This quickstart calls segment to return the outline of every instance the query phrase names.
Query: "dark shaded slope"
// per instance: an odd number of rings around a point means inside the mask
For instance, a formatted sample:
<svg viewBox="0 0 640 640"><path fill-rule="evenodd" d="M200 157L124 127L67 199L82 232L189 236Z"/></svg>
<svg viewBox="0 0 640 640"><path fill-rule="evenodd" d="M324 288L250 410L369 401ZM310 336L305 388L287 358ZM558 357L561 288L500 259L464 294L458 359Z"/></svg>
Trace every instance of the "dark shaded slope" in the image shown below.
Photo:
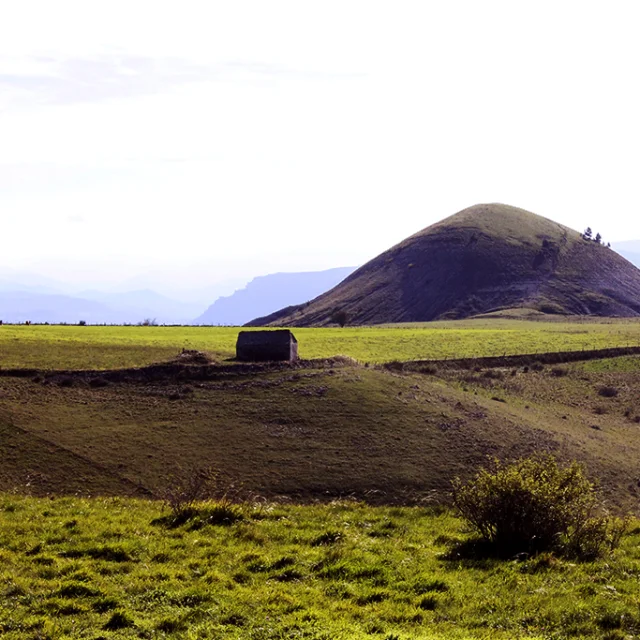
<svg viewBox="0 0 640 640"><path fill-rule="evenodd" d="M80 374L71 386L61 386L66 376L40 383L27 378L0 377L0 445L4 466L0 473L0 490L16 488L38 493L145 494L161 495L171 475L213 466L223 482L266 497L283 496L304 500L350 495L376 502L401 502L427 495L446 500L454 477L468 478L491 456L507 459L544 451L585 462L591 474L601 479L608 500L637 508L639 501L637 462L640 451L636 423L627 413L633 403L636 372L593 373L575 368L558 378L551 370L483 373L439 366L437 376L333 364L302 369L287 367L240 368L238 374L223 366L217 379L186 380L178 372L149 380L131 378L101 386L86 385ZM604 384L620 389L619 397L603 399L596 391ZM594 407L605 407L605 411L595 414Z"/></svg>
<svg viewBox="0 0 640 640"><path fill-rule="evenodd" d="M89 495L96 494L142 496L149 496L150 492L109 466L78 454L59 443L23 428L18 427L4 416L0 414L0 452L2 456L2 468L0 472L0 490L7 491L27 488L33 495L64 494L78 494Z"/></svg>
<svg viewBox="0 0 640 640"><path fill-rule="evenodd" d="M603 316L640 316L640 271L615 252L592 241L585 241L579 233L545 218L517 208L499 204L488 204L471 207L423 230L370 261L335 288L308 303L255 320L250 324L296 325L300 326L329 324L334 311L338 308L347 312L353 324L426 321L447 318L461 318L502 309L528 307L549 313L592 314Z"/></svg>

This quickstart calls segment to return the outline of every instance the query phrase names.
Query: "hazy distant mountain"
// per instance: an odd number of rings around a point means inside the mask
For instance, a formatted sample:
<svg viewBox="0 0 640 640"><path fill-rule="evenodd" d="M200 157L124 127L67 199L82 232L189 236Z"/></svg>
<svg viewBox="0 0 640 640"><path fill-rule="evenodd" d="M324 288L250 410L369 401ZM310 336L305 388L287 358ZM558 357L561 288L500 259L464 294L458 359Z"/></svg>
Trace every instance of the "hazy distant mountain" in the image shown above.
<svg viewBox="0 0 640 640"><path fill-rule="evenodd" d="M124 319L120 322L137 322L145 318L155 318L159 324L185 324L190 323L191 319L202 310L203 305L195 303L189 303L181 302L150 290L144 290L115 293L91 290L79 292L78 297L98 302L103 304L119 314Z"/></svg>
<svg viewBox="0 0 640 640"><path fill-rule="evenodd" d="M0 275L0 292L14 292L19 291L28 292L36 294L58 294L62 292L56 288L40 285L27 285L10 280L3 279Z"/></svg>
<svg viewBox="0 0 640 640"><path fill-rule="evenodd" d="M282 307L307 301L331 288L353 272L355 268L338 268L325 271L297 273L280 273L256 278L234 293L225 297L220 296L232 291L233 281L224 281L200 288L189 288L188 282L183 289L175 288L175 283L157 283L168 296L148 287L133 288L133 283L142 283L152 276L133 276L129 282L116 285L98 285L82 290L70 283L61 282L36 274L0 268L0 320L9 323L19 323L24 321L75 324L82 320L90 324L135 324L147 318L154 319L160 324L224 324L241 325L257 316L270 313ZM236 279L236 288L247 281ZM206 311L202 312L212 300L216 301Z"/></svg>
<svg viewBox="0 0 640 640"><path fill-rule="evenodd" d="M635 253L626 251L619 250L618 253L623 257L640 269L640 252Z"/></svg>
<svg viewBox="0 0 640 640"><path fill-rule="evenodd" d="M26 321L56 323L78 323L81 319L88 323L114 323L119 322L117 313L100 303L64 295L50 295L21 291L13 292L0 292L0 320L6 323L21 323Z"/></svg>
<svg viewBox="0 0 640 640"><path fill-rule="evenodd" d="M215 300L224 295L230 295L237 289L243 286L249 281L249 277L238 277L218 281L214 280L211 284L195 284L187 277L182 279L173 277L163 277L163 273L152 273L133 276L126 280L110 286L94 286L86 288L97 289L106 293L123 293L146 291L158 294L175 301L196 305L198 308L188 317L192 318L199 314ZM200 272L194 282L199 282L203 279Z"/></svg>
<svg viewBox="0 0 640 640"><path fill-rule="evenodd" d="M62 284L52 279L41 276L36 274L3 268L0 271L0 292L15 291L26 291L34 293L51 294L66 294L68 292Z"/></svg>
<svg viewBox="0 0 640 640"><path fill-rule="evenodd" d="M612 246L613 249L637 267L640 268L640 240L633 240L631 241L615 242Z"/></svg>
<svg viewBox="0 0 640 640"><path fill-rule="evenodd" d="M241 326L256 317L267 315L283 307L303 303L314 298L335 286L354 271L356 267L342 267L318 272L278 273L255 278L244 287L230 296L218 298L203 314L194 320L194 324L223 325Z"/></svg>
<svg viewBox="0 0 640 640"><path fill-rule="evenodd" d="M192 273L193 279L188 274L184 277L158 272L135 274L123 281L107 282L103 280L87 281L81 284L71 281L57 280L34 272L18 270L0 266L0 291L26 291L34 293L57 294L105 302L109 296L114 295L107 301L118 307L123 306L158 308L157 314L168 312L170 316L186 319L192 318L200 313L221 295L229 295L249 281L249 277L237 277L218 280L215 273L210 274L211 280L204 279L202 271ZM176 312L172 311L173 306L185 304L184 310Z"/></svg>
<svg viewBox="0 0 640 640"><path fill-rule="evenodd" d="M76 323L81 320L94 324L108 323L112 324L137 323L147 318L154 319L160 324L189 324L194 317L202 312L212 300L225 293L233 291L233 287L228 281L197 289L175 290L181 299L176 299L147 288L127 291L123 286L97 284L86 290L80 290L78 286L71 283L54 280L38 274L0 267L0 320L11 323L24 321L58 323Z"/></svg>
<svg viewBox="0 0 640 640"><path fill-rule="evenodd" d="M121 294L113 294L87 290L82 296L73 296L57 294L44 294L32 291L4 291L0 289L0 320L9 323L18 323L26 321L56 323L76 323L82 320L90 324L111 324L138 323L148 318L156 320L160 324L188 324L195 314L202 309L200 305L181 303L151 291L130 292Z"/></svg>

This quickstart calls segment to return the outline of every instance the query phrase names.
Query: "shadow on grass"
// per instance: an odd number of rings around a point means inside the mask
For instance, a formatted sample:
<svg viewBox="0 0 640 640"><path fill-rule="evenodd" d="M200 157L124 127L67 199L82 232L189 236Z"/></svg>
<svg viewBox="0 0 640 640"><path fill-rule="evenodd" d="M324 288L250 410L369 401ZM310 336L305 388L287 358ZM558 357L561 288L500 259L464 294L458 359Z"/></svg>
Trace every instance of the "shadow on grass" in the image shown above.
<svg viewBox="0 0 640 640"><path fill-rule="evenodd" d="M95 560L102 560L112 562L127 562L135 560L129 552L129 551L121 547L113 547L107 545L97 546L82 549L71 549L60 553L59 556L67 558L78 558L89 557Z"/></svg>
<svg viewBox="0 0 640 640"><path fill-rule="evenodd" d="M451 541L449 548L442 554L440 555L440 559L448 563L456 563L456 566L461 566L468 568L488 569L507 560L526 560L530 555L526 553L520 553L516 550L512 548L502 548L481 538L469 538L464 540Z"/></svg>
<svg viewBox="0 0 640 640"><path fill-rule="evenodd" d="M178 513L172 513L152 520L151 525L162 526L170 529L185 526L189 530L196 530L208 525L229 526L245 518L238 506L232 505L215 505L210 507L186 509Z"/></svg>

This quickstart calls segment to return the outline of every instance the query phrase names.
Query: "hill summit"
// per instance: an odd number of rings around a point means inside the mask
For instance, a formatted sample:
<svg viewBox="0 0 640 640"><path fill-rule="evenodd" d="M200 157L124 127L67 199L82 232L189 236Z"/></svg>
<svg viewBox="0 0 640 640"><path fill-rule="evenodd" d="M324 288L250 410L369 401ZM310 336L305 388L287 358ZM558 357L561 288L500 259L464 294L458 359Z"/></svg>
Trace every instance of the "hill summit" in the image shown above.
<svg viewBox="0 0 640 640"><path fill-rule="evenodd" d="M411 236L364 265L335 287L306 304L287 308L249 323L253 325L325 325L333 322L338 311L344 312L352 324L368 324L424 321L461 318L508 309L526 308L548 313L608 316L640 316L640 270L612 250L592 240L585 240L580 233L546 218L518 208L501 204L479 204L461 211Z"/></svg>

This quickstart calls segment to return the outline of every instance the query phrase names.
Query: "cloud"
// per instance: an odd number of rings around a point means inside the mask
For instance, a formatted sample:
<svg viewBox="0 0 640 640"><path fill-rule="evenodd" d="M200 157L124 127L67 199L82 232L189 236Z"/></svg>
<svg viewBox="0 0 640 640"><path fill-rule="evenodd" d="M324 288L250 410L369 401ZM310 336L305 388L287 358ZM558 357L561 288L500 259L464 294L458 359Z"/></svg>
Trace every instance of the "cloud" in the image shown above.
<svg viewBox="0 0 640 640"><path fill-rule="evenodd" d="M209 80L217 76L214 68L192 63L179 59L124 55L101 55L90 57L74 57L58 60L49 57L37 56L30 57L28 72L23 67L17 71L0 73L0 92L9 95L8 104L5 99L5 106L26 106L42 104L70 104L88 102L102 102L115 99L148 95L166 91L178 85Z"/></svg>
<svg viewBox="0 0 640 640"><path fill-rule="evenodd" d="M361 77L365 74L351 73L327 73L290 68L279 64L269 64L247 61L229 61L207 64L200 64L179 58L116 54L102 54L89 57L70 57L59 59L49 56L30 56L26 59L0 64L0 93L5 95L0 108L32 106L47 104L99 103L115 99L144 96L167 92L180 85L205 82L237 80L260 83L266 79L273 81L288 79L320 80Z"/></svg>
<svg viewBox="0 0 640 640"><path fill-rule="evenodd" d="M67 222L71 223L72 224L78 224L83 223L85 222L85 218L83 216L77 215L71 215L67 217Z"/></svg>

